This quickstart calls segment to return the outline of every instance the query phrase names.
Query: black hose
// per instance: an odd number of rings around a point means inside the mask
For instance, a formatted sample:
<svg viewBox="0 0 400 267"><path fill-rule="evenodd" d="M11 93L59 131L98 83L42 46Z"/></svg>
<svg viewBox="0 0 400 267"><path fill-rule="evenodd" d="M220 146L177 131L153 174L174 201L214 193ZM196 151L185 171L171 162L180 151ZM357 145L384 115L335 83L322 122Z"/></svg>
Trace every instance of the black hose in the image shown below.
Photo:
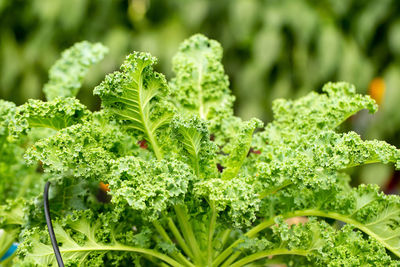
<svg viewBox="0 0 400 267"><path fill-rule="evenodd" d="M59 267L64 267L64 265L55 235L50 215L49 208L48 193L50 185L50 181L45 184L43 199L44 199L44 210L47 226L55 256Z"/></svg>

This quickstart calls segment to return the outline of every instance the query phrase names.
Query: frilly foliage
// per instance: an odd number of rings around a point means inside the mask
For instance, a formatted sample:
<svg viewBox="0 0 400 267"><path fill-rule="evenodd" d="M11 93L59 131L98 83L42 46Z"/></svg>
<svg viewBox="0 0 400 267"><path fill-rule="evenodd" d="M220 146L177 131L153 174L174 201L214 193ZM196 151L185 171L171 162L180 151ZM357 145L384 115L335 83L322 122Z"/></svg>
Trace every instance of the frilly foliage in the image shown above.
<svg viewBox="0 0 400 267"><path fill-rule="evenodd" d="M163 211L170 207L183 203L183 199L189 188L189 184L194 178L193 173L185 163L178 161L153 160L149 161L144 161L136 157L125 157L117 160L113 165L109 181L112 198L113 203L126 202L134 211L139 211L142 215L150 220L156 220Z"/></svg>
<svg viewBox="0 0 400 267"><path fill-rule="evenodd" d="M257 119L243 121L232 114L233 99L221 61L222 49L218 43L201 35L196 35L183 42L173 61L174 78L168 83L164 76L153 69L157 59L146 53L135 52L127 57L120 70L109 75L93 92L102 99L102 111L92 112L74 98L83 76L56 80L54 72L63 69L58 65L66 64L64 73L66 77L78 69L85 70L90 64L98 61L103 50L99 45L89 45L83 54L78 45L67 52L51 71L51 81L44 91L56 93L48 102L33 100L19 107L4 101L0 102L1 177L27 177L26 188L34 188L18 194L8 193L8 198L24 197L21 202L7 201L0 209L0 224L7 232L7 242L20 235L18 256L12 260L15 266L56 266L43 216L41 188L44 180L51 180L50 205L61 253L68 266L234 266L278 262L296 266L399 266L400 246L400 197L383 195L374 185L350 186L350 177L346 170L360 165L382 162L400 166L400 151L383 141L363 140L354 132L338 132L339 125L362 108L375 113L377 106L370 97L357 94L354 87L346 83L328 83L321 94L311 93L297 100L276 100L273 104L275 120L265 126ZM290 225L286 220L301 217L307 222ZM8 188L3 184L1 189L4 193Z"/></svg>
<svg viewBox="0 0 400 267"><path fill-rule="evenodd" d="M14 118L15 114L15 111L16 107L14 103L2 100L0 100L0 137L2 141L1 141L0 146L4 144L4 140L8 135L8 129L10 121Z"/></svg>
<svg viewBox="0 0 400 267"><path fill-rule="evenodd" d="M58 97L62 98L71 97L75 97L79 91L83 80L90 67L102 60L105 55L109 50L100 43L93 44L83 40L83 42L77 43L72 47L64 51L61 58L53 65L49 72L49 80L43 89L47 99L50 101Z"/></svg>
<svg viewBox="0 0 400 267"><path fill-rule="evenodd" d="M55 222L54 230L58 240L62 245L61 252L63 256L63 260L71 266L104 266L104 260L107 259L114 263L122 265L135 260L135 253L144 253L151 254L151 250L146 248L152 243L150 237L151 233L148 229L144 228L134 230L130 229L125 229L125 236L123 239L117 232L118 228L114 223L111 217L96 218L93 213L89 211L77 213ZM19 254L27 259L21 266L56 266L56 262L54 257L52 249L49 245L50 241L46 235L46 231L38 227L34 227L23 233L23 238L27 238L19 250ZM120 243L123 240L130 245L124 245Z"/></svg>
<svg viewBox="0 0 400 267"><path fill-rule="evenodd" d="M294 183L300 186L328 186L336 181L337 172L351 167L378 162L388 163L392 162L398 166L400 153L395 147L381 141L373 140L363 141L359 135L353 132L343 133L338 133L334 130L347 118L363 108L375 111L377 107L369 96L363 96L356 94L353 86L343 83L328 84L322 89L328 94L320 94L312 93L295 101L290 101L279 99L274 102L273 107L276 118L273 122L267 125L264 131L257 134L253 145L261 152L259 161L255 163L261 187L265 188L284 186L289 183Z"/></svg>
<svg viewBox="0 0 400 267"><path fill-rule="evenodd" d="M99 95L102 100L102 104L105 109L117 118L126 128L138 131L147 140L158 159L161 159L163 154L162 145L157 138L160 128L169 123L172 117L172 112L169 108L168 102L164 99L169 92L165 77L163 75L153 71L153 66L156 62L156 58L147 53L143 53L135 52L127 57L124 63L121 67L121 72L115 72L106 76L106 79L98 86L94 90L95 95Z"/></svg>
<svg viewBox="0 0 400 267"><path fill-rule="evenodd" d="M90 113L85 106L80 103L76 98L57 98L48 102L31 99L26 103L16 108L15 118L10 126L11 134L17 136L20 134L25 134L32 128L41 127L55 130L59 130L78 123L82 122Z"/></svg>
<svg viewBox="0 0 400 267"><path fill-rule="evenodd" d="M173 70L177 76L171 82L172 94L175 102L182 113L186 113L198 115L202 120L211 120L217 117L232 113L232 106L234 98L230 93L228 78L221 63L222 55L222 46L217 42L209 39L202 35L198 34L183 42L173 60Z"/></svg>
<svg viewBox="0 0 400 267"><path fill-rule="evenodd" d="M216 145L210 140L210 135L206 123L196 116L189 119L183 119L180 117L175 117L171 124L173 131L174 140L178 143L180 152L182 150L181 160L186 158L186 160L199 178L214 177L218 176L216 173L217 169L215 152L216 154L217 149Z"/></svg>

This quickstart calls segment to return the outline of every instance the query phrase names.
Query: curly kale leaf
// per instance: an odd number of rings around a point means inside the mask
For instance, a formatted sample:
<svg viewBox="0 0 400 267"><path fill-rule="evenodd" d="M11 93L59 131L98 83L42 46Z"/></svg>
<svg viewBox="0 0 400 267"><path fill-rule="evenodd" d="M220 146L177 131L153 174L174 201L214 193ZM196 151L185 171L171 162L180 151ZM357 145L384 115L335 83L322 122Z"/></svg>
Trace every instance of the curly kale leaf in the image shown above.
<svg viewBox="0 0 400 267"><path fill-rule="evenodd" d="M312 219L305 224L289 225L279 218L275 221L276 225L264 232L261 238L244 238L244 241L236 248L242 253L246 255L235 262L228 265L230 258L221 266L231 266L238 267L253 262L268 264L271 259L283 263L289 264L294 261L299 265L312 266L397 266L400 262L394 260L386 253L385 248L374 240L370 238L365 239L360 231L356 231L350 226L346 226L339 230L336 230L325 222ZM298 257L303 255L303 259Z"/></svg>
<svg viewBox="0 0 400 267"><path fill-rule="evenodd" d="M11 225L22 225L24 222L24 200L22 199L18 199L12 200L8 199L5 204L0 206L0 227L5 228L3 227L7 227Z"/></svg>
<svg viewBox="0 0 400 267"><path fill-rule="evenodd" d="M359 165L377 162L387 163L392 162L398 165L400 154L396 148L384 142L376 141L364 141L354 132L340 134L333 131L337 126L353 113L363 108L374 109L373 101L368 98L357 95L350 85L343 83L325 85L328 95L311 93L305 97L295 101L280 101L275 106L277 120L268 125L265 130L257 135L253 144L260 151L260 155L253 156L244 164L255 164L255 169L245 165L249 174L253 176L254 188L263 200L260 210L260 215L268 219L254 228L257 232L267 226L271 226L274 222L273 217L282 215L286 218L301 216L315 216L331 218L343 221L359 229L395 254L399 256L399 245L397 226L399 222L398 213L400 209L397 197L385 196L378 192L377 188L369 187L351 190L348 184L349 178L341 170ZM370 216L368 220L356 217L359 212L364 212ZM369 204L374 207L368 209Z"/></svg>
<svg viewBox="0 0 400 267"><path fill-rule="evenodd" d="M232 106L234 97L230 94L228 77L225 75L223 65L221 64L222 54L222 49L219 43L202 35L198 34L188 39L181 44L179 51L173 59L173 70L177 76L171 82L172 93L177 105L182 113L194 114L205 120L211 120L216 117L232 113Z"/></svg>
<svg viewBox="0 0 400 267"><path fill-rule="evenodd" d="M237 135L232 142L228 143L224 148L225 153L229 154L226 158L223 163L224 168L222 175L222 179L231 179L237 176L244 162L250 151L251 146L253 137L253 133L255 129L263 126L263 123L257 119L253 119L249 121L242 123Z"/></svg>
<svg viewBox="0 0 400 267"><path fill-rule="evenodd" d="M15 144L8 141L9 130L9 126L10 122L14 119L16 108L15 104L4 100L0 100L0 178L0 198L3 202L9 197L16 196L13 194L10 195L10 191L14 191L15 190L10 190L13 184L9 181L15 181L14 176L16 173L16 169L21 165L21 161L19 158L23 152L21 148Z"/></svg>
<svg viewBox="0 0 400 267"><path fill-rule="evenodd" d="M51 101L47 102L31 99L26 103L18 107L17 108L15 117L10 126L13 136L17 137L21 134L26 134L29 129L36 127L41 127L55 130L59 130L72 125L82 122L89 116L90 112L88 109L75 98L57 98Z"/></svg>
<svg viewBox="0 0 400 267"><path fill-rule="evenodd" d="M393 195L386 195L380 192L378 186L374 185L361 185L357 188L351 189L347 189L337 185L334 185L328 189L305 188L301 190L295 186L291 186L265 198L262 203L261 214L267 218L272 218L275 216L281 216L288 218L299 216L315 216L335 219L346 223L362 231L381 244L396 255L400 257L400 197ZM268 221L272 222L273 218Z"/></svg>
<svg viewBox="0 0 400 267"><path fill-rule="evenodd" d="M196 34L183 42L180 47L178 52L173 59L173 70L176 76L171 80L170 85L172 93L171 98L178 110L180 115L189 117L196 115L206 122L215 143L220 146L224 146L228 141L234 138L236 133L240 127L241 120L233 116L233 105L234 99L229 88L229 81L221 62L222 58L222 48L219 43L200 34Z"/></svg>
<svg viewBox="0 0 400 267"><path fill-rule="evenodd" d="M41 185L41 174L37 172L35 167L28 167L23 160L24 146L29 145L32 140L36 138L35 134L30 138L21 138L17 140L11 138L12 130L18 108L13 104L6 101L0 100L0 178L0 202L5 203L7 199L13 199L21 197L29 198L38 193L38 189Z"/></svg>
<svg viewBox="0 0 400 267"><path fill-rule="evenodd" d="M319 265L330 266L343 266L347 265L354 266L390 266L392 267L400 265L400 261L392 259L386 252L385 246L383 246L372 237L365 238L363 234L350 225L345 225L341 230L334 234L333 241L332 243L326 243L319 255L317 262Z"/></svg>
<svg viewBox="0 0 400 267"><path fill-rule="evenodd" d="M311 185L316 186L327 186L337 180L329 178L335 176L335 172L348 168L364 164L379 162L387 163L392 162L398 165L400 158L400 152L394 147L382 141L363 141L355 132L343 133L337 133L333 130L346 118L355 112L363 108L374 110L374 102L369 97L365 97L355 94L353 87L345 83L329 84L323 88L329 95L312 93L295 101L288 101L280 100L274 103L276 119L266 127L265 131L258 133L253 144L261 153L258 159L255 175L260 182L260 186L268 192L286 185L293 183L303 186Z"/></svg>
<svg viewBox="0 0 400 267"><path fill-rule="evenodd" d="M291 132L295 132L308 133L312 130L330 130L334 129L352 115L363 109L367 109L371 112L376 112L378 107L374 100L370 96L357 94L354 86L344 82L338 82L336 83L327 83L321 90L327 94L320 94L313 92L304 97L294 101L290 100L278 99L273 102L274 126L281 130L285 129Z"/></svg>
<svg viewBox="0 0 400 267"><path fill-rule="evenodd" d="M178 143L180 148L183 152L184 157L186 157L188 163L193 169L196 175L200 178L212 178L217 176L216 171L216 165L215 158L217 149L215 145L210 139L209 131L208 131L206 123L197 117L195 116L189 119L184 119L180 117L175 117L171 124L173 130L174 138Z"/></svg>
<svg viewBox="0 0 400 267"><path fill-rule="evenodd" d="M217 178L199 182L194 185L194 194L200 198L205 198L212 204L219 213L219 215L224 217L234 225L237 227L249 226L256 218L256 214L259 209L260 200L257 193L254 191L253 186L242 178L234 178L229 180L217 179Z"/></svg>
<svg viewBox="0 0 400 267"><path fill-rule="evenodd" d="M9 133L9 124L14 118L16 110L16 107L14 103L3 100L0 99L0 151L1 151L4 144Z"/></svg>
<svg viewBox="0 0 400 267"><path fill-rule="evenodd" d="M52 66L49 72L49 82L45 85L43 90L46 96L47 100L51 101L58 97L63 98L76 96L81 86L82 82L90 67L102 60L105 55L109 50L100 43L93 44L86 41L77 43L73 46L62 53L62 57Z"/></svg>
<svg viewBox="0 0 400 267"><path fill-rule="evenodd" d="M106 76L105 80L93 90L95 95L99 95L102 101L102 105L106 110L112 114L128 129L133 129L144 135L144 137L150 145L155 154L158 159L162 159L163 153L161 145L158 139L159 130L170 122L173 114L172 108L165 99L169 93L169 89L165 78L162 74L155 72L152 67L156 62L156 58L147 53L143 53L135 52L127 57L119 72L115 72Z"/></svg>
<svg viewBox="0 0 400 267"><path fill-rule="evenodd" d="M117 160L113 165L113 169L108 181L113 203L127 203L132 209L140 212L142 216L152 221L156 220L166 208L182 203L185 196L189 189L189 183L194 179L194 175L191 169L184 163L176 160L162 161L153 160L145 161L139 158L133 157L125 157Z"/></svg>
<svg viewBox="0 0 400 267"><path fill-rule="evenodd" d="M54 229L57 239L62 257L66 266L113 266L128 265L134 262L139 263L142 254L152 259L153 262L159 261L163 261L173 266L181 266L177 262L168 256L154 249L149 248L152 244L150 236L153 233L144 227L133 227L120 229L114 221L112 214L99 214L98 218L90 211L85 211L81 212L77 212L63 219L54 222ZM23 241L18 251L20 260L16 262L22 266L57 266L56 260L46 230L38 227L34 227L23 233Z"/></svg>
<svg viewBox="0 0 400 267"><path fill-rule="evenodd" d="M105 123L102 114L94 114L87 122L70 126L59 131L55 134L47 138L40 140L26 151L25 158L29 164L34 164L40 160L45 171L54 174L65 176L71 175L78 178L104 179L103 177L109 172L112 164L110 160L127 155L137 155L139 149L137 144L137 140L125 135L119 126L110 122Z"/></svg>

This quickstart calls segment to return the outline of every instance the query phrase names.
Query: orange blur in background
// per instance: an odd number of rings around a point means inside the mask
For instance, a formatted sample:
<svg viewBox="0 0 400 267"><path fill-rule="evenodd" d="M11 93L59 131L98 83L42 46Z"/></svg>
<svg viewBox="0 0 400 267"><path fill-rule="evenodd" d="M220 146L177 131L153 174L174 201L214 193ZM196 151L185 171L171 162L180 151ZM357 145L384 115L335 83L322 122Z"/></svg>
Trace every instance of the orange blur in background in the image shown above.
<svg viewBox="0 0 400 267"><path fill-rule="evenodd" d="M378 105L381 105L383 102L384 97L386 88L385 82L382 78L378 77L376 78L374 78L370 83L368 92L371 97L376 101Z"/></svg>

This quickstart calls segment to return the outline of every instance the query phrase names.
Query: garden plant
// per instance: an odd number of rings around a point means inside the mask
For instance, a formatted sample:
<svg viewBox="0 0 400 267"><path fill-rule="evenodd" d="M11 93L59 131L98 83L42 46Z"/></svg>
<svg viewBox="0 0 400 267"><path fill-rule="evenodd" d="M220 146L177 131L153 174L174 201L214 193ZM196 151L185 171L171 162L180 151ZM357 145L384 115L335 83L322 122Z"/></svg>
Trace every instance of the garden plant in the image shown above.
<svg viewBox="0 0 400 267"><path fill-rule="evenodd" d="M81 42L68 49L50 70L48 83L43 88L47 101L31 99L21 106L0 99L0 197L2 205L0 209L0 254L4 255L13 243L17 243L17 252L2 261L3 266L57 266L43 211L43 189L45 181L50 181L49 203L53 226L62 258L66 266L263 266L280 263L290 266L400 266L400 197L393 195L385 195L374 185L350 186L349 169L365 164L382 163L400 166L400 151L383 141L363 140L354 132L344 132L340 124L363 108L375 113L377 105L371 97L357 94L354 86L345 82L327 83L320 94L312 92L296 100L276 99L272 105L274 120L266 125L256 118L245 122L234 115L228 78L221 63L222 49L218 42L197 34L182 43L172 62L174 77L168 80L156 70L156 59L148 53L135 52L127 56L119 71L109 74L94 90L94 95L100 97L102 105L100 111L90 111L76 97L85 75L91 66L101 60L108 51L103 45ZM300 218L302 222L293 224L291 218ZM245 89L249 95L253 92L250 87Z"/></svg>

